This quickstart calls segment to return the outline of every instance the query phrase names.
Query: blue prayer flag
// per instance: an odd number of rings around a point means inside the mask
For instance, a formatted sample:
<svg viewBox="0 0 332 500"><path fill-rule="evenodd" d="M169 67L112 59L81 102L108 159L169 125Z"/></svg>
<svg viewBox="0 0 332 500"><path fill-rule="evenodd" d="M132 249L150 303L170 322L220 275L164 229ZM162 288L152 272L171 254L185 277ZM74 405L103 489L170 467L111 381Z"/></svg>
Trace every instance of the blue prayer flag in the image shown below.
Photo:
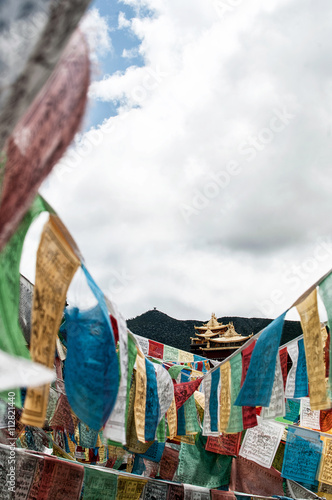
<svg viewBox="0 0 332 500"><path fill-rule="evenodd" d="M321 458L323 446L319 433L303 429L298 429L289 427L287 437L282 470L282 477L307 484L314 484Z"/></svg>
<svg viewBox="0 0 332 500"><path fill-rule="evenodd" d="M94 281L82 263L83 269L90 287L98 301L97 305L91 309L82 311L75 307L65 311L67 338L67 356L65 364L65 386L69 403L75 413L89 428L99 431L107 420L114 406L117 397L119 381L119 366L115 346L114 337L106 305L103 294Z"/></svg>
<svg viewBox="0 0 332 500"><path fill-rule="evenodd" d="M145 427L145 441L152 441L155 439L156 431L158 426L159 410L160 409L159 402L157 387L157 380L155 370L153 363L149 360L145 358L146 376L147 380L146 395Z"/></svg>
<svg viewBox="0 0 332 500"><path fill-rule="evenodd" d="M180 436L185 436L186 434L186 427L185 412L185 408L183 404L177 411L177 435ZM188 376L190 377L190 372L188 373L186 369L181 372L181 376L180 383L187 382L189 381Z"/></svg>
<svg viewBox="0 0 332 500"><path fill-rule="evenodd" d="M218 413L219 401L220 391L218 391L220 379L220 368L211 373L211 385L210 400L209 407L211 422L211 432L218 432Z"/></svg>
<svg viewBox="0 0 332 500"><path fill-rule="evenodd" d="M148 449L145 453L141 454L136 454L136 456L139 456L155 462L160 462L160 461L162 457L165 446L165 443L161 442L162 443L158 443L156 440Z"/></svg>
<svg viewBox="0 0 332 500"><path fill-rule="evenodd" d="M304 344L304 340L300 339L298 342L298 357L296 373L295 386L294 398L308 397L308 379L306 359Z"/></svg>
<svg viewBox="0 0 332 500"><path fill-rule="evenodd" d="M251 357L250 363L245 381L235 402L236 406L262 406L269 407L275 374L276 360L279 351L279 347L286 311L267 326L263 331L257 341Z"/></svg>

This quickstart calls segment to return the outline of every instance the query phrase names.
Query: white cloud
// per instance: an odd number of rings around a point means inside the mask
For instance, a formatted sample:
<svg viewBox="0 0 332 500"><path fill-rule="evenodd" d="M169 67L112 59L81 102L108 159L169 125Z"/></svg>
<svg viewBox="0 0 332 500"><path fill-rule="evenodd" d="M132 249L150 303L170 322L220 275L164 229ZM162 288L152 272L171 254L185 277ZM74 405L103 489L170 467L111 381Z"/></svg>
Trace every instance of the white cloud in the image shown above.
<svg viewBox="0 0 332 500"><path fill-rule="evenodd" d="M104 56L108 52L112 50L112 44L110 36L110 28L107 23L107 19L99 14L98 9L94 8L87 12L82 21L80 25L81 29L84 33L88 42L90 51L90 56L93 61L98 60L98 58Z"/></svg>
<svg viewBox="0 0 332 500"><path fill-rule="evenodd" d="M309 0L247 1L221 15L213 1L193 0L162 2L158 0L130 0L138 15L131 20L130 28L141 41L139 49L146 66L129 68L91 84L91 98L119 102L119 116L109 119L95 146L89 143L94 132L87 133L85 139L90 146L79 152L80 162L62 175L55 171L44 190L45 195L58 211L80 245L91 272L102 286L112 294L128 318L155 306L174 316L206 319L212 309L219 315L229 314L275 316L284 310L316 279L330 267L330 240L319 260L315 255L321 238L330 238L330 192L332 70L329 62L332 45L330 34L332 7L327 0L319 7ZM194 212L187 218L183 216L183 204ZM142 6L154 12L154 16L144 17ZM270 299L280 289L278 300ZM270 308L264 300L273 301Z"/></svg>
<svg viewBox="0 0 332 500"><path fill-rule="evenodd" d="M131 49L123 49L122 56L123 58L127 58L129 59L137 57L139 55L139 51L138 47L135 47Z"/></svg>
<svg viewBox="0 0 332 500"><path fill-rule="evenodd" d="M131 21L126 18L125 13L120 11L119 13L118 20L118 27L119 29L128 28L131 26Z"/></svg>

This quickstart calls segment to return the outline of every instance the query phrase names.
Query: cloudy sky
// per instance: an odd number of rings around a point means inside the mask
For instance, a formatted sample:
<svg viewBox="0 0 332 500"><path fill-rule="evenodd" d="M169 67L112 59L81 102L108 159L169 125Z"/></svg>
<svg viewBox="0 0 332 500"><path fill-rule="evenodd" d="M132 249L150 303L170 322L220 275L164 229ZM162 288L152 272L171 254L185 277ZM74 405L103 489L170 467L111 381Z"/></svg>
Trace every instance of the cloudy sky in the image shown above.
<svg viewBox="0 0 332 500"><path fill-rule="evenodd" d="M178 319L207 319L212 311L219 315L275 317L289 307L301 293L330 268L332 259L330 166L332 155L332 5L330 1L296 0L166 0L127 0L116 2L95 0L83 24L93 50L93 76L84 126L74 145L43 185L41 192L54 207L74 236L86 260L87 267L108 296L116 302L127 319L154 307ZM25 256L22 270L30 273L30 260Z"/></svg>

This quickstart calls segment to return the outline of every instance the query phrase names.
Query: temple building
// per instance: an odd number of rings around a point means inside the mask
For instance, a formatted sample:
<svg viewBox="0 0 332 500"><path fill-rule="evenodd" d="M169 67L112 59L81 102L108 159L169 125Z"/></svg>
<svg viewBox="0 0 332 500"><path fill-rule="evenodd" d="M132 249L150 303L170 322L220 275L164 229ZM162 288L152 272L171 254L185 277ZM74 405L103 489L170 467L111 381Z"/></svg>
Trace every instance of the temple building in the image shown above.
<svg viewBox="0 0 332 500"><path fill-rule="evenodd" d="M245 343L253 334L247 336L243 336L236 332L233 323L231 322L227 324L219 323L214 313L212 313L211 318L208 323L204 324L201 326L195 326L196 336L191 338L191 352L212 359L221 360L225 359Z"/></svg>

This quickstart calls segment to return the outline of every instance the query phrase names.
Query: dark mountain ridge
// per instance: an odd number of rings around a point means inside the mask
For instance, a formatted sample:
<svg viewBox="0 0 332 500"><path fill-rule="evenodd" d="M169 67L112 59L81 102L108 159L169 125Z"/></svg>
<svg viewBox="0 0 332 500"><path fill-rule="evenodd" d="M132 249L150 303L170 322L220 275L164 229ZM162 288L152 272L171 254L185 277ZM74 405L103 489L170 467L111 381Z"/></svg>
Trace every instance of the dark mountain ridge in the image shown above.
<svg viewBox="0 0 332 500"><path fill-rule="evenodd" d="M199 326L208 321L184 320L178 320L167 315L157 310L150 310L132 319L127 320L127 324L129 328L133 333L185 351L190 351L190 337L195 337L195 331L194 326ZM273 319L233 317L226 316L217 319L218 321L226 324L232 321L236 331L240 334L244 336L257 333L268 325ZM285 320L281 340L281 345L286 343L302 334L301 326L299 321L293 321Z"/></svg>

